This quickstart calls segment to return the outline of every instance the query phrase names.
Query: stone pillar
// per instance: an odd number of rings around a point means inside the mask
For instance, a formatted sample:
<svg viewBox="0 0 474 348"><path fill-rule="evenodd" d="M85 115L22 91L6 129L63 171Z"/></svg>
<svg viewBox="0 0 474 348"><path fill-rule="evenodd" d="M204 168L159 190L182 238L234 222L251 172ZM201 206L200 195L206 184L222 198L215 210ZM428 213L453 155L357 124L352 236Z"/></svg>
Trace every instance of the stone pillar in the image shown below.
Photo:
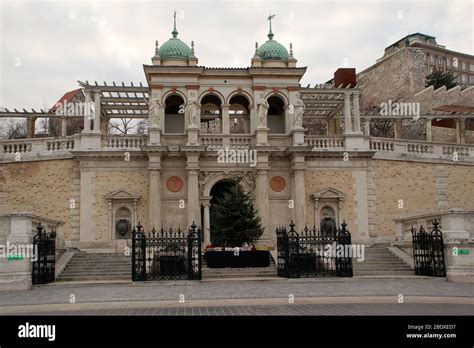
<svg viewBox="0 0 474 348"><path fill-rule="evenodd" d="M90 133L91 127L91 121L92 117L91 110L91 92L90 90L86 90L84 91L85 95L85 103L84 122L84 127L82 132L85 133Z"/></svg>
<svg viewBox="0 0 474 348"><path fill-rule="evenodd" d="M360 92L358 91L354 91L353 94L353 104L354 124L354 133L358 134L362 134L360 124L360 115L359 96Z"/></svg>
<svg viewBox="0 0 474 348"><path fill-rule="evenodd" d="M271 231L269 231L268 220L269 222L269 211L268 188L268 171L265 169L257 169L256 188L256 200L257 210L261 219L261 224L264 231L263 235L261 236L260 241L264 243L268 243L271 239Z"/></svg>
<svg viewBox="0 0 474 348"><path fill-rule="evenodd" d="M32 116L28 116L26 117L27 129L27 138L34 138L35 136L35 125L36 117Z"/></svg>
<svg viewBox="0 0 474 348"><path fill-rule="evenodd" d="M426 141L432 141L432 120L430 119L426 119Z"/></svg>
<svg viewBox="0 0 474 348"><path fill-rule="evenodd" d="M464 144L465 142L465 119L456 119L456 133L457 143Z"/></svg>
<svg viewBox="0 0 474 348"><path fill-rule="evenodd" d="M199 154L187 154L187 195L187 219L189 227L193 221L198 225L200 225L200 214L199 191L199 182L198 178L199 170Z"/></svg>
<svg viewBox="0 0 474 348"><path fill-rule="evenodd" d="M149 164L149 211L150 229L154 227L157 231L162 227L161 212L161 165L159 157L153 162Z"/></svg>
<svg viewBox="0 0 474 348"><path fill-rule="evenodd" d="M226 104L223 104L221 107L222 121L222 134L230 134L229 113L230 105Z"/></svg>
<svg viewBox="0 0 474 348"><path fill-rule="evenodd" d="M370 120L371 119L367 118L364 120L365 124L365 134L366 136L370 136Z"/></svg>
<svg viewBox="0 0 474 348"><path fill-rule="evenodd" d="M101 134L105 134L104 135L108 134L108 125L109 119L106 117L102 117L100 120L100 130Z"/></svg>
<svg viewBox="0 0 474 348"><path fill-rule="evenodd" d="M397 139L401 139L402 135L402 119L396 119L394 122L394 138Z"/></svg>
<svg viewBox="0 0 474 348"><path fill-rule="evenodd" d="M62 137L66 137L67 135L67 118L64 116L62 116L61 119L61 135Z"/></svg>
<svg viewBox="0 0 474 348"><path fill-rule="evenodd" d="M211 243L210 236L210 202L205 202L204 204L203 202L204 210L204 238L203 242L204 246L205 246Z"/></svg>
<svg viewBox="0 0 474 348"><path fill-rule="evenodd" d="M293 184L292 186L294 190L293 195L294 203L294 207L293 218L298 232L302 230L306 224L306 215L305 192L304 173L304 169L299 168L302 164L304 167L304 157L302 163L295 164L299 167L294 167L292 179L293 179Z"/></svg>
<svg viewBox="0 0 474 348"><path fill-rule="evenodd" d="M100 133L100 124L101 112L100 95L100 91L96 91L95 93L94 91L94 128L93 132L96 133Z"/></svg>
<svg viewBox="0 0 474 348"><path fill-rule="evenodd" d="M344 92L344 114L345 130L345 134L351 134L352 132L351 114L351 110L350 99L351 93L349 92Z"/></svg>

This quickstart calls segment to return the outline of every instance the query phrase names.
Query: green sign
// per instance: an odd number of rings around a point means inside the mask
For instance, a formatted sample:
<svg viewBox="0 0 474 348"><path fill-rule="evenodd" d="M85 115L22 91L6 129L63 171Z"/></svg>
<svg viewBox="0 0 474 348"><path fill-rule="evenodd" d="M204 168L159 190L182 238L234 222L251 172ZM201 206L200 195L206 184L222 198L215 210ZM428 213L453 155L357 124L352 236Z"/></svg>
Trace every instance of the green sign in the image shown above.
<svg viewBox="0 0 474 348"><path fill-rule="evenodd" d="M22 256L8 256L7 260L10 261L18 260L22 260L25 258Z"/></svg>
<svg viewBox="0 0 474 348"><path fill-rule="evenodd" d="M470 255L470 250L468 249L458 249L458 255Z"/></svg>

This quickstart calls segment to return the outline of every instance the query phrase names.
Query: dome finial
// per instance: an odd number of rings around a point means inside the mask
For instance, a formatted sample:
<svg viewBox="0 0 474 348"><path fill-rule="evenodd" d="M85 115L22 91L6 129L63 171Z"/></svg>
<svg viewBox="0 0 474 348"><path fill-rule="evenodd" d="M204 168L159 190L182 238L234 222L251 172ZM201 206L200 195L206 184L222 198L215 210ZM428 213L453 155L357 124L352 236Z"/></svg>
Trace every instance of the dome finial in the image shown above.
<svg viewBox="0 0 474 348"><path fill-rule="evenodd" d="M155 55L158 55L159 53L159 44L157 40L155 42Z"/></svg>
<svg viewBox="0 0 474 348"><path fill-rule="evenodd" d="M290 57L294 56L293 55L293 46L291 42L289 46L290 48Z"/></svg>
<svg viewBox="0 0 474 348"><path fill-rule="evenodd" d="M270 14L268 18L266 19L269 20L269 31L268 36L269 40L272 40L274 35L272 32L271 20L275 17L275 14L272 15L270 11Z"/></svg>
<svg viewBox="0 0 474 348"><path fill-rule="evenodd" d="M176 38L178 34L176 27L176 11L174 11L174 25L172 33L173 37Z"/></svg>

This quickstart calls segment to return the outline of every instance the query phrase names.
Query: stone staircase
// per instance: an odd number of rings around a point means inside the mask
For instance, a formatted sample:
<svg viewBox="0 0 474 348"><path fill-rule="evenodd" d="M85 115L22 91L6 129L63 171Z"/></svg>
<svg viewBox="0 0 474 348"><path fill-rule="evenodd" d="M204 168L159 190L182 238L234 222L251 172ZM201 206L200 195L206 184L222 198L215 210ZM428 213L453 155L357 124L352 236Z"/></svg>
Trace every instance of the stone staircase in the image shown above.
<svg viewBox="0 0 474 348"><path fill-rule="evenodd" d="M56 281L75 281L120 280L131 281L131 256L126 256L122 253L107 253L103 252L97 253L88 253L80 251L74 254L74 255L65 268L60 274Z"/></svg>
<svg viewBox="0 0 474 348"><path fill-rule="evenodd" d="M360 262L353 258L353 270L354 276L400 276L415 275L414 269L411 269L407 264L391 253L388 249L389 245L387 244L377 244L365 248L365 260Z"/></svg>

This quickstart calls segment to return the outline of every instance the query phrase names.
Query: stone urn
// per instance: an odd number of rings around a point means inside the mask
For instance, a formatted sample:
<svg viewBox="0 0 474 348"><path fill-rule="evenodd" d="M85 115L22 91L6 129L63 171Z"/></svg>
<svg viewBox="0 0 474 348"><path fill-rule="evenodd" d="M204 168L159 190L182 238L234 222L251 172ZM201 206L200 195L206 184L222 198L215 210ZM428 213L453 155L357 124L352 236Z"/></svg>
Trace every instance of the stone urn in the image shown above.
<svg viewBox="0 0 474 348"><path fill-rule="evenodd" d="M130 231L130 222L126 219L121 219L116 222L116 229L119 234L123 237Z"/></svg>

